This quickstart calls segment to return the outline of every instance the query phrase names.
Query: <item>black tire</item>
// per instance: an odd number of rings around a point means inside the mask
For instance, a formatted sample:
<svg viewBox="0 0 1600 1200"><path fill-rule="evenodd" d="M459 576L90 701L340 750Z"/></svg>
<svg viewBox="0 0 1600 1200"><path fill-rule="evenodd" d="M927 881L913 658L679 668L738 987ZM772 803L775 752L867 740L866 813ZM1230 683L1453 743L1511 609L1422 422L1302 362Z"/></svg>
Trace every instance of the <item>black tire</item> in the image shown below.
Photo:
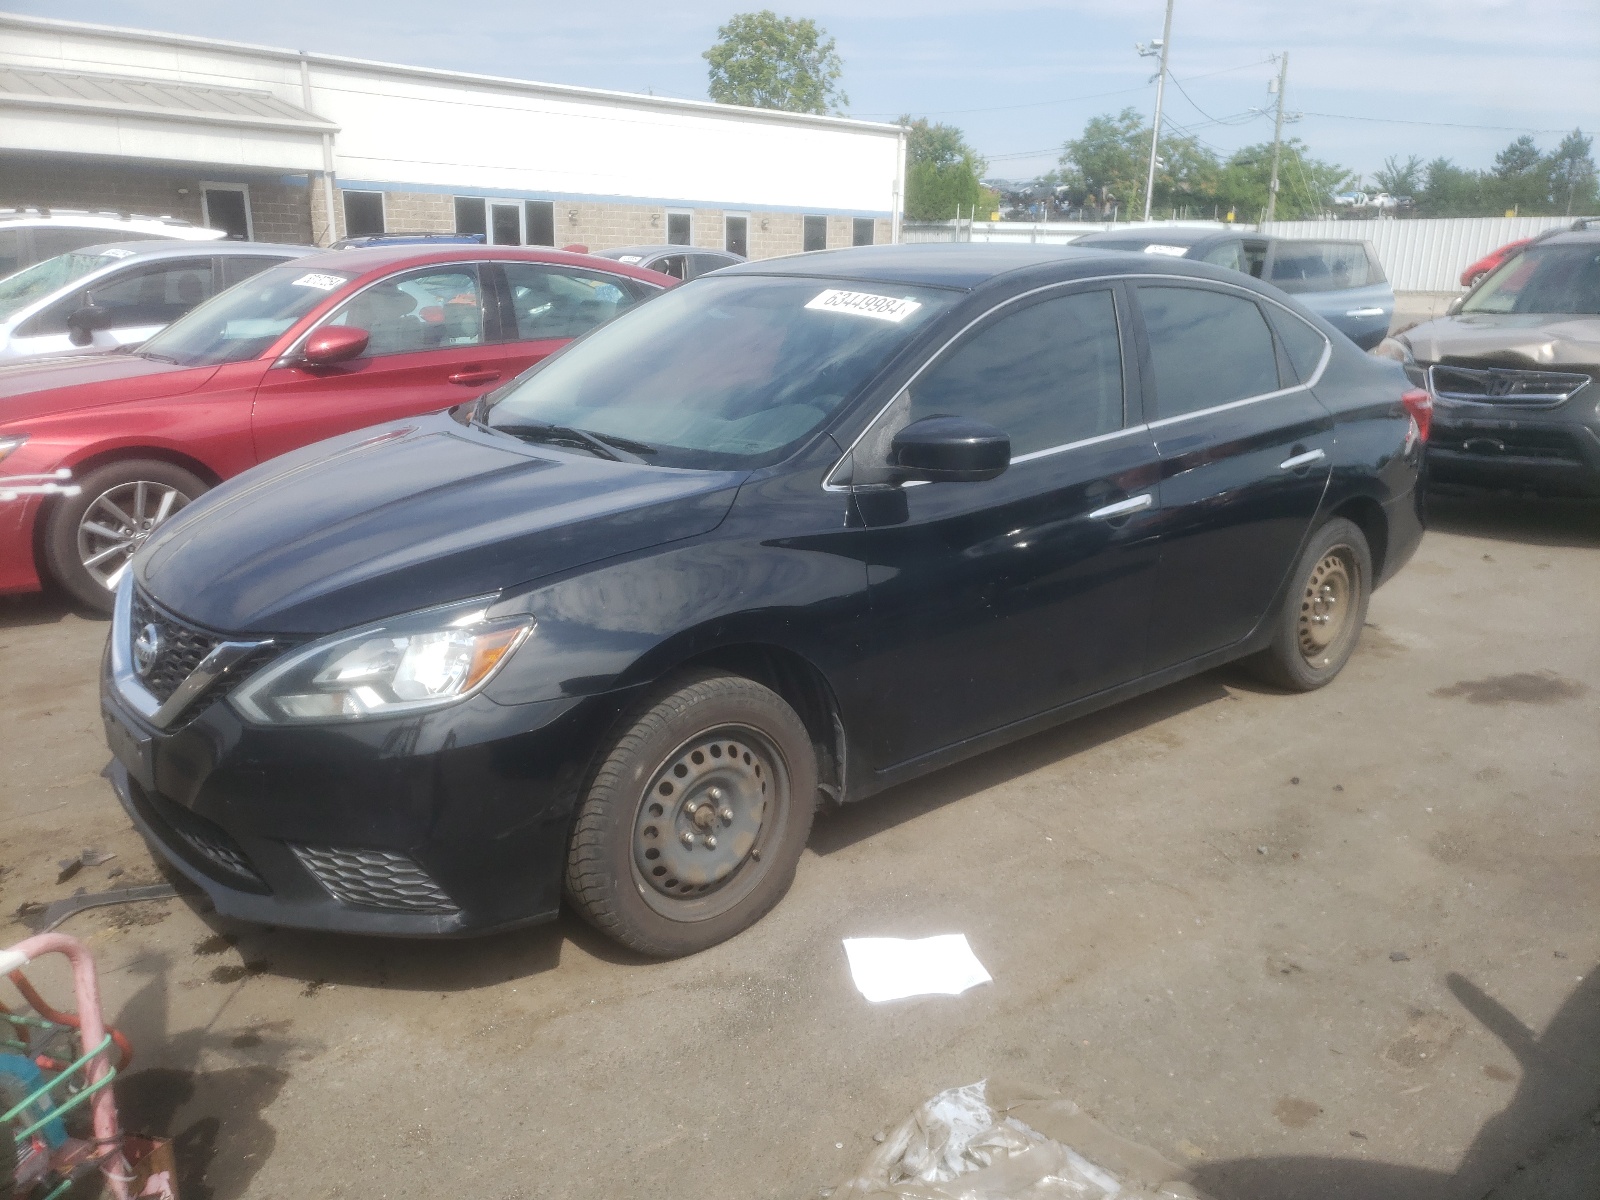
<svg viewBox="0 0 1600 1200"><path fill-rule="evenodd" d="M1372 588L1372 565L1369 545L1358 525L1338 517L1324 524L1312 537L1296 565L1282 610L1277 614L1273 639L1268 648L1246 660L1246 664L1259 679L1288 691L1305 692L1323 687L1338 675L1356 647L1365 621ZM1332 631L1327 626L1337 618L1338 624Z"/></svg>
<svg viewBox="0 0 1600 1200"><path fill-rule="evenodd" d="M155 525L206 491L209 485L187 470L165 461L128 459L106 464L75 481L81 489L78 495L61 500L49 515L44 534L45 563L49 576L75 599L100 612L110 613L114 602L114 586L107 586L104 575L125 557L121 552L90 568L84 561L103 550L109 552L118 544L97 530L114 530L126 535L125 544L135 551ZM148 511L132 512L129 496L148 498ZM162 512L161 497L172 492L176 497ZM112 513L133 519L129 526ZM105 509L102 500L115 505L115 509Z"/></svg>
<svg viewBox="0 0 1600 1200"><path fill-rule="evenodd" d="M619 732L582 795L569 848L564 888L571 904L593 927L636 952L662 958L693 954L732 937L760 919L785 895L808 837L817 796L815 751L802 720L778 694L748 678L699 672L668 683L619 722Z"/></svg>

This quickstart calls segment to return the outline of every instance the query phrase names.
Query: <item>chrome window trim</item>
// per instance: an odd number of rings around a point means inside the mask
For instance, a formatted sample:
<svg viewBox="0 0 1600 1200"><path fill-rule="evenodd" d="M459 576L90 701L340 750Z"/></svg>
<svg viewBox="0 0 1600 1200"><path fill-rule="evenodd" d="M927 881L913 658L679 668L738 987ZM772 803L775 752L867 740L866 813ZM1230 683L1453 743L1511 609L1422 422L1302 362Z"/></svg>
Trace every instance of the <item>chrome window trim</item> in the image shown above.
<svg viewBox="0 0 1600 1200"><path fill-rule="evenodd" d="M1332 344L1325 334L1281 302L1232 282L1150 272L1140 272L1078 278L1046 284L1009 298L982 313L957 331L930 355L870 420L823 477L822 490L830 492L849 492L851 485L833 483L834 477L849 459L857 445L886 415L908 388L958 340L975 326L1009 305L1048 291L1085 284L1113 283L1118 280L1158 280L1177 286L1189 286L1196 283L1229 289L1253 300L1271 303L1321 337L1324 344L1323 352L1310 379L1299 384L1205 409L1130 426L1108 433L1031 452L1011 459L1010 465L1041 458L1123 435L1147 431L1182 421L1312 388L1319 382L1331 359ZM1277 335L1268 323L1276 346Z"/></svg>

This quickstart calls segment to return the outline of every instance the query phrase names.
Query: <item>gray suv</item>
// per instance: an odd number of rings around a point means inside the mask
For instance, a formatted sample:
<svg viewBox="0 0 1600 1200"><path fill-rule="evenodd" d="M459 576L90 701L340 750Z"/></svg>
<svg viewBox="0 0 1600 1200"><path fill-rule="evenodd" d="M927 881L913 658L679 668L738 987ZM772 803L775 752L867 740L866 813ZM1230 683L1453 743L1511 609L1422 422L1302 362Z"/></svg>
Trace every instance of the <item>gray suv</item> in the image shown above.
<svg viewBox="0 0 1600 1200"><path fill-rule="evenodd" d="M1574 229L1540 237L1489 274L1446 315L1386 339L1376 352L1400 362L1414 381L1428 388L1433 398L1432 430L1427 447L1429 478L1435 482L1523 489L1547 494L1600 496L1600 292L1600 221L1591 229L1581 220Z"/></svg>
<svg viewBox="0 0 1600 1200"><path fill-rule="evenodd" d="M139 344L207 298L271 266L314 252L314 248L232 241L202 243L162 240L123 242L89 246L46 259L0 280L0 362L107 350Z"/></svg>
<svg viewBox="0 0 1600 1200"><path fill-rule="evenodd" d="M1216 227L1133 226L1078 237L1072 244L1188 258L1241 271L1291 294L1365 350L1372 350L1387 334L1394 310L1394 294L1373 248L1366 241L1286 239Z"/></svg>

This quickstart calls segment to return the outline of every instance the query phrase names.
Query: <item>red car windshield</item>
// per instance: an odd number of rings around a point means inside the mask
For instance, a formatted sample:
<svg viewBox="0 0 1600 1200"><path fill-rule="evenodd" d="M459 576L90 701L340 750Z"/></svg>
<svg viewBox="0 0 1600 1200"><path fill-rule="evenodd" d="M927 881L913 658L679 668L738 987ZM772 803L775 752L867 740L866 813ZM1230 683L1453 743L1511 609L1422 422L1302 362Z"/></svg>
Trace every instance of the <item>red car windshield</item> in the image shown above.
<svg viewBox="0 0 1600 1200"><path fill-rule="evenodd" d="M247 360L264 352L309 311L354 277L347 273L307 270L303 265L291 263L266 270L199 305L146 342L138 353L144 357L186 366L216 365Z"/></svg>

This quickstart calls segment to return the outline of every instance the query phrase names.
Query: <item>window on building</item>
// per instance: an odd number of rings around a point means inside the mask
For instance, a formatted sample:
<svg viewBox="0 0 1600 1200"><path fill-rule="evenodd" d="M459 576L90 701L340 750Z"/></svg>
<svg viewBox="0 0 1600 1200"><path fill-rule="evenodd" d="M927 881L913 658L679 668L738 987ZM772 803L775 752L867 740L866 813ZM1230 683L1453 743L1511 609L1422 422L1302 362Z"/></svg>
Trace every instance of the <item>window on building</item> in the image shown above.
<svg viewBox="0 0 1600 1200"><path fill-rule="evenodd" d="M803 249L808 252L825 249L827 244L827 220L826 216L808 215L803 218L804 222Z"/></svg>
<svg viewBox="0 0 1600 1200"><path fill-rule="evenodd" d="M489 206L490 212L491 242L496 245L521 245L523 241L522 232L522 206L515 202L491 202Z"/></svg>
<svg viewBox="0 0 1600 1200"><path fill-rule="evenodd" d="M526 201L525 208L526 232L526 241L529 246L555 246L553 201Z"/></svg>
<svg viewBox="0 0 1600 1200"><path fill-rule="evenodd" d="M725 250L748 258L748 216L725 216Z"/></svg>
<svg viewBox="0 0 1600 1200"><path fill-rule="evenodd" d="M684 212L669 212L667 216L667 243L674 245L692 245L692 217L690 213Z"/></svg>
<svg viewBox="0 0 1600 1200"><path fill-rule="evenodd" d="M874 245L876 220L870 218L854 218L853 223L853 245L858 246Z"/></svg>
<svg viewBox="0 0 1600 1200"><path fill-rule="evenodd" d="M381 234L385 232L383 193L345 190L343 194L345 221L345 233L348 238Z"/></svg>
<svg viewBox="0 0 1600 1200"><path fill-rule="evenodd" d="M253 233L251 220L247 185L233 185L202 184L202 207L204 222L208 227L225 231L229 238L235 240L249 240Z"/></svg>
<svg viewBox="0 0 1600 1200"><path fill-rule="evenodd" d="M457 233L487 235L488 231L485 200L477 197L456 197L454 201L455 213L455 227Z"/></svg>

